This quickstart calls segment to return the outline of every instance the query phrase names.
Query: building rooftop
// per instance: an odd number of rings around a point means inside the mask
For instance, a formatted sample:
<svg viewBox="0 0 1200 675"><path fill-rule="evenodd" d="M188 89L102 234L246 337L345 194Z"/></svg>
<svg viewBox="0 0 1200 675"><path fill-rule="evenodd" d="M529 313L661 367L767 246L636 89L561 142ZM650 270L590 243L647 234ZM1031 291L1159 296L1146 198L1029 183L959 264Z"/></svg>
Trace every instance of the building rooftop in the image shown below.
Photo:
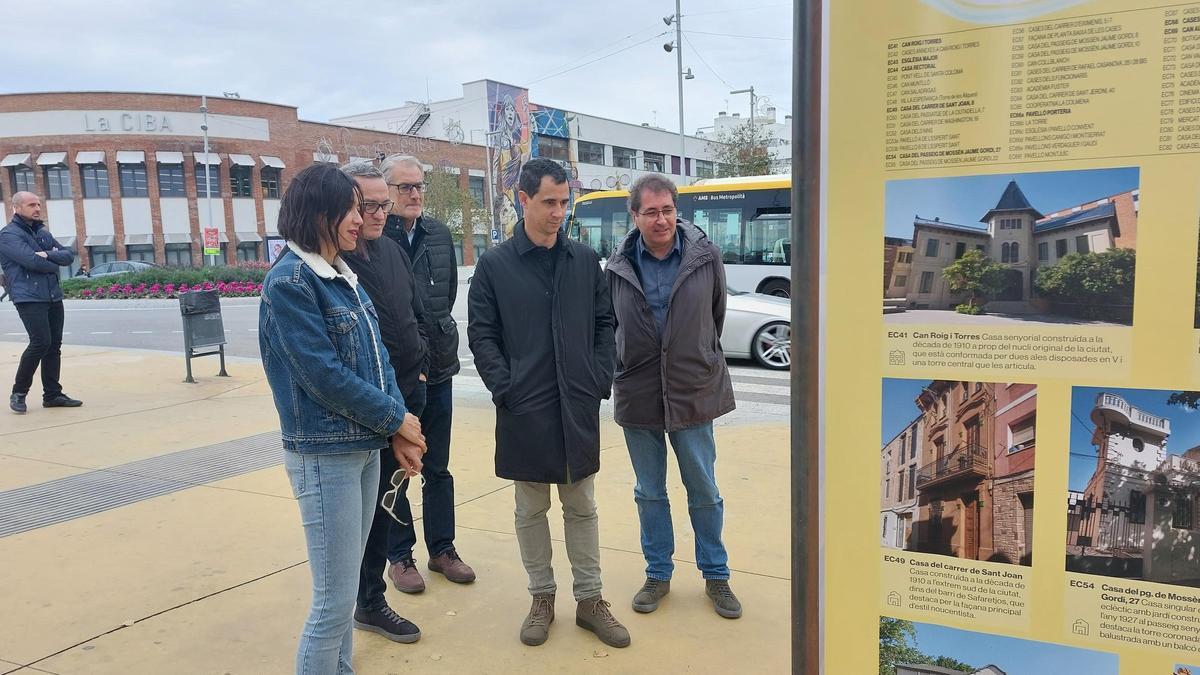
<svg viewBox="0 0 1200 675"><path fill-rule="evenodd" d="M1035 218L1040 218L1044 215L1034 209L1015 181L1011 180L997 204L982 217L980 222L988 222L993 215L999 212L1031 212L1035 214Z"/></svg>
<svg viewBox="0 0 1200 675"><path fill-rule="evenodd" d="M952 223L938 219L927 219L916 215L914 218L914 226L921 226L943 228L949 230L962 232L985 237L989 235L988 229Z"/></svg>
<svg viewBox="0 0 1200 675"><path fill-rule="evenodd" d="M1040 233L1102 219L1116 217L1115 205L1111 202L1100 206L1036 223L1034 227L1034 233Z"/></svg>

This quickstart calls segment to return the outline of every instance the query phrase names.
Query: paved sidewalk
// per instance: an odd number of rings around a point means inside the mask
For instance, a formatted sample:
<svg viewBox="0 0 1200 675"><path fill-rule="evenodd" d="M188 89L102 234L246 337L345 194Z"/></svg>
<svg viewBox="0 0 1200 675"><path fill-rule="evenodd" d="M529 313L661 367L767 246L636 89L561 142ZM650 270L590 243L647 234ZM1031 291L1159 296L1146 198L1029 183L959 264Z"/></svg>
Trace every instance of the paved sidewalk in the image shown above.
<svg viewBox="0 0 1200 675"><path fill-rule="evenodd" d="M261 369L255 360L231 359L229 379L212 377L217 364L211 359L195 362L199 385L182 385L182 358L154 352L66 346L62 373L65 390L86 402L82 409L43 409L35 390L29 415L0 415L0 673L120 674L161 673L288 673L309 597L309 575L299 518L278 451L277 419ZM478 573L479 582L461 587L427 573L428 591L416 597L389 591L389 603L420 626L425 637L414 645L398 645L373 634L355 633L355 665L360 673L655 672L787 672L789 664L788 428L780 423L718 427L719 466L734 587L746 609L742 620L723 620L712 611L696 569L685 498L676 473L671 482L677 540L677 572L671 594L654 615L638 615L628 605L643 578L632 474L618 427L602 423L603 465L597 484L606 598L633 635L631 648L611 649L575 625L561 519L551 518L559 591L557 617L547 644L531 649L516 638L530 601L513 531L512 485L493 476L493 410L477 396L457 396L452 467L455 472L459 551ZM0 379L11 378L22 344L0 342Z"/></svg>

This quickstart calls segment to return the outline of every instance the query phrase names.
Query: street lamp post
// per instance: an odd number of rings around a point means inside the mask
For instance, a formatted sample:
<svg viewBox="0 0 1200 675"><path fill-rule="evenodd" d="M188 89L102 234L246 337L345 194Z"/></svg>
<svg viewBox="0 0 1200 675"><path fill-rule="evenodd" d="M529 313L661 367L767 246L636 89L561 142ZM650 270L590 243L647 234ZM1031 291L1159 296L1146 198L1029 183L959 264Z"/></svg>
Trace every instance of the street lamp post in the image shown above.
<svg viewBox="0 0 1200 675"><path fill-rule="evenodd" d="M753 86L748 88L729 91L732 94L737 94L748 93L750 96L750 120L749 118L751 140L754 138L754 123L757 97Z"/></svg>
<svg viewBox="0 0 1200 675"><path fill-rule="evenodd" d="M214 228L212 213L211 186L211 164L209 154L210 149L209 145L207 115L208 109L205 95L202 95L202 100L201 111L203 115L203 120L201 128L203 133L204 150L205 158L205 191L206 205L208 220L207 229ZM210 264L215 264L215 254L210 260ZM204 244L202 230L202 247Z"/></svg>

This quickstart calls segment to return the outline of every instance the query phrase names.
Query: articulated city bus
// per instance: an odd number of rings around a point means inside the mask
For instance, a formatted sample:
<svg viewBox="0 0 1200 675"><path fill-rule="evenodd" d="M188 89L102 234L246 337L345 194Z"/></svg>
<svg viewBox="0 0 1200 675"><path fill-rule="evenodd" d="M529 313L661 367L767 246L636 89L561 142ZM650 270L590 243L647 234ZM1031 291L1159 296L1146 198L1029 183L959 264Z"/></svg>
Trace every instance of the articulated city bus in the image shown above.
<svg viewBox="0 0 1200 675"><path fill-rule="evenodd" d="M679 188L679 216L699 226L718 247L725 265L728 286L734 289L788 297L790 292L791 234L790 174L723 179L703 179L693 185ZM634 226L627 205L628 190L595 191L579 197L576 201L570 224L569 235L589 245L603 258L607 258L613 249Z"/></svg>

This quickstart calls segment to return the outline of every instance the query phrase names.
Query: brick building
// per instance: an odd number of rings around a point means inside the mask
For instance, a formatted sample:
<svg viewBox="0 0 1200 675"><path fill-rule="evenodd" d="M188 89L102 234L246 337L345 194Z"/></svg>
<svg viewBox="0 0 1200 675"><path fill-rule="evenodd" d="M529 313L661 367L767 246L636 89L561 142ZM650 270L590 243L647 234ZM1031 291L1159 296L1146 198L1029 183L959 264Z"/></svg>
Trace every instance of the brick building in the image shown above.
<svg viewBox="0 0 1200 675"><path fill-rule="evenodd" d="M300 120L294 106L225 98L208 98L209 155L204 154L200 95L115 92L65 92L0 95L0 203L9 214L8 201L15 191L28 190L44 197L46 222L59 241L79 252L76 267L63 273L74 274L79 265L131 259L170 265L228 264L265 258L264 242L276 236L280 198L295 173L316 161L340 162L397 153L416 155L429 169L438 168L458 175L459 184L483 204L487 193L484 146ZM471 265L487 241L487 226L466 222L467 246L458 241L460 262ZM211 224L219 231L222 254L214 261L203 256L202 230Z"/></svg>
<svg viewBox="0 0 1200 675"><path fill-rule="evenodd" d="M995 406L994 443L992 448L993 476L991 483L991 500L993 515L993 536L996 556L1006 562L1031 565L1033 537L1034 473L1036 441L1036 415L1037 393L1035 384L995 384Z"/></svg>

